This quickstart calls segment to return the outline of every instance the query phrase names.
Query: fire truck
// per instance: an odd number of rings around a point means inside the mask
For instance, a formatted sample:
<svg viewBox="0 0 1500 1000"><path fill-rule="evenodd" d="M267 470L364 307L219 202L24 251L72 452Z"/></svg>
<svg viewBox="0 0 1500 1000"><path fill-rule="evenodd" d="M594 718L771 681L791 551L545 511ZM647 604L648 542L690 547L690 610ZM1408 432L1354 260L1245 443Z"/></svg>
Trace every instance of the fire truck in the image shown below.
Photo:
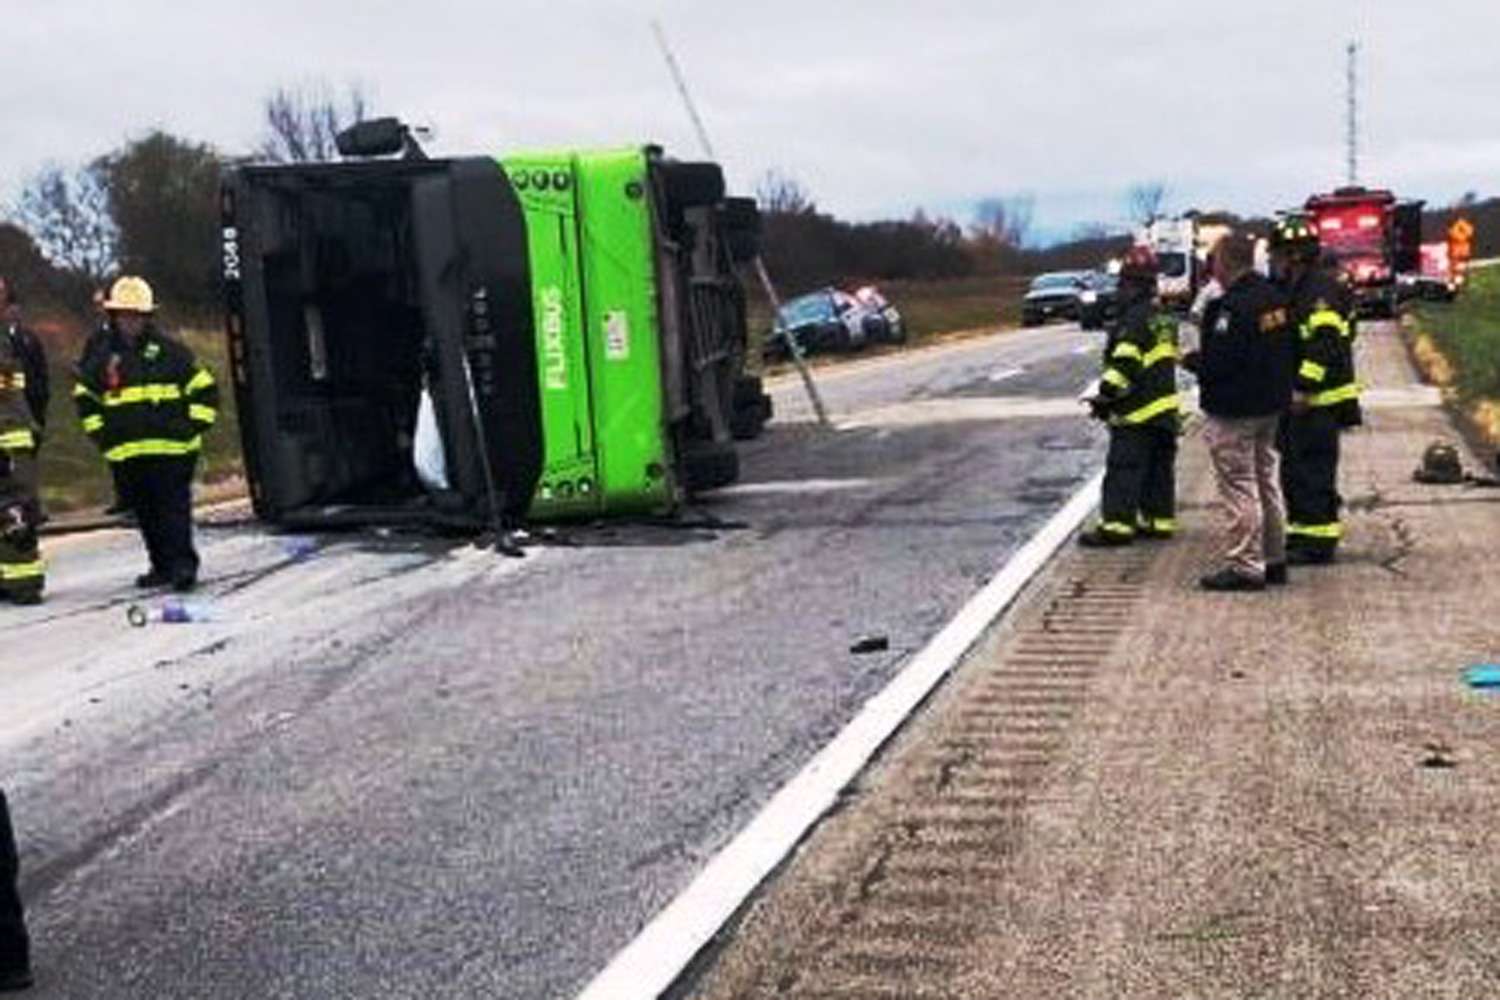
<svg viewBox="0 0 1500 1000"><path fill-rule="evenodd" d="M1304 208L1317 224L1322 252L1326 260L1330 257L1353 292L1359 315L1395 316L1398 299L1397 273L1415 267L1417 262L1404 260L1420 240L1421 202L1399 202L1390 190L1351 186L1307 198Z"/></svg>

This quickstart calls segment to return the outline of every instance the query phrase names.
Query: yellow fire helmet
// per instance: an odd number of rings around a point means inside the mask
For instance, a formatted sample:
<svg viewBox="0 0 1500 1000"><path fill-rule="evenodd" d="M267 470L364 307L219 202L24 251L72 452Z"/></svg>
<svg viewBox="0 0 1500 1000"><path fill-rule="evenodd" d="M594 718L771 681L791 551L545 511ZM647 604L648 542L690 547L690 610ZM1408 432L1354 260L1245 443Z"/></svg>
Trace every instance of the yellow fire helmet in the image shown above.
<svg viewBox="0 0 1500 1000"><path fill-rule="evenodd" d="M150 286L143 278L132 276L123 276L115 281L106 300L103 305L106 310L114 312L127 312L149 314L155 312L154 294Z"/></svg>

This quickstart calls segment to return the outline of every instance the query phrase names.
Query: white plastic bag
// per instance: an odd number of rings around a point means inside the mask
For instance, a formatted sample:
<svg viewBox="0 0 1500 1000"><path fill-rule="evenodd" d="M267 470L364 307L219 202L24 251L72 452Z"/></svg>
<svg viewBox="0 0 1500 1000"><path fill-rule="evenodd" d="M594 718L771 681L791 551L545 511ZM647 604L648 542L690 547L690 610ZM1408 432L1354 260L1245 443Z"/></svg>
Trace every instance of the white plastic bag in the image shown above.
<svg viewBox="0 0 1500 1000"><path fill-rule="evenodd" d="M433 400L430 392L424 387L421 394L413 443L413 462L418 478L427 489L435 492L446 491L450 489L446 468L446 458Z"/></svg>

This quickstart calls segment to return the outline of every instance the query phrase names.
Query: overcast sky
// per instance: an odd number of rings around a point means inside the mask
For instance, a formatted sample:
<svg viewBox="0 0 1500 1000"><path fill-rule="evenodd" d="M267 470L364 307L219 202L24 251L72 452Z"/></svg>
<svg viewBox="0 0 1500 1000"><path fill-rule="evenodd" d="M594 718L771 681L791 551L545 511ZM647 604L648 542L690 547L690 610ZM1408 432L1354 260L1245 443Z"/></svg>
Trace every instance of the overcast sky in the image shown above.
<svg viewBox="0 0 1500 1000"><path fill-rule="evenodd" d="M1059 235L1084 221L1121 222L1124 192L1133 182L1160 178L1171 188L1170 206L1267 211L1343 179L1346 41L1361 38L1361 179L1445 204L1469 189L1500 194L1500 5L1491 0L1178 2L1174 0L979 2L893 0L611 3L576 0L254 0L248 3L154 0L0 0L4 74L0 102L0 192L7 200L43 162L77 163L157 126L233 153L249 150L261 135L261 100L277 85L360 83L381 111L433 126L438 153L503 152L527 147L656 141L681 154L698 155L698 144L649 27L653 16L664 24L731 182L745 191L770 167L799 179L823 209L852 218L905 216L918 206L967 219L976 199L1032 194L1039 231Z"/></svg>

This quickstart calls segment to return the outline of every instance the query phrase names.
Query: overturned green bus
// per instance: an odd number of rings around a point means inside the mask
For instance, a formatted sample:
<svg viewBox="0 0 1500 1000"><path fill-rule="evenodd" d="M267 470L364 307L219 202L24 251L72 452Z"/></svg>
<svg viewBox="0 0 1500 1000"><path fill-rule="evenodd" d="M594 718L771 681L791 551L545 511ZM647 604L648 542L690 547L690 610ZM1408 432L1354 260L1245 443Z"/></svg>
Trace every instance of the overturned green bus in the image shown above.
<svg viewBox="0 0 1500 1000"><path fill-rule="evenodd" d="M746 374L745 295L737 272L758 253L759 219L753 200L727 197L722 170L716 164L675 161L649 147L450 159L402 158L236 168L222 190L226 323L249 485L257 516L276 525L305 527L420 521L481 528L497 507L509 522L672 511L692 492L727 485L739 475L735 440L757 436L771 411L758 379ZM422 456L439 455L441 476L419 475Z"/></svg>

